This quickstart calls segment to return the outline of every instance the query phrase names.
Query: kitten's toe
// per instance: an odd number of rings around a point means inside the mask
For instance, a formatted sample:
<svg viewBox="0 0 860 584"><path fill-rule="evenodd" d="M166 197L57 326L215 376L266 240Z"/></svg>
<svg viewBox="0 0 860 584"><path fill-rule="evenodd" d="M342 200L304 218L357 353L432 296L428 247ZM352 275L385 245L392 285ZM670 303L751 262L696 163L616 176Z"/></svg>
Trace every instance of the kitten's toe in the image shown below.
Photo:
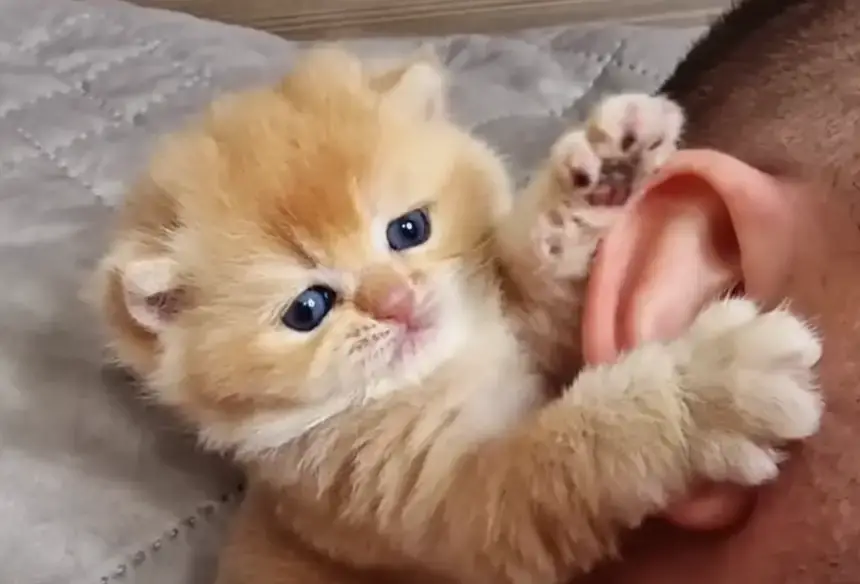
<svg viewBox="0 0 860 584"><path fill-rule="evenodd" d="M576 129L566 133L559 138L553 146L551 152L551 162L554 175L566 194L572 195L574 199L584 200L587 196L598 184L601 174L601 160L595 153L583 130Z"/></svg>
<svg viewBox="0 0 860 584"><path fill-rule="evenodd" d="M760 312L758 307L754 301L744 298L729 298L724 300L712 302L700 312L693 322L688 332L688 336L698 341L704 341L734 330L743 325L751 322L759 316Z"/></svg>
<svg viewBox="0 0 860 584"><path fill-rule="evenodd" d="M679 140L684 120L683 112L678 104L664 97L632 93L612 95L599 103L589 118L587 134L597 154L603 158L629 158L657 151L664 147L676 145Z"/></svg>
<svg viewBox="0 0 860 584"><path fill-rule="evenodd" d="M743 485L754 486L763 484L776 478L779 472L778 466L786 456L774 448L762 447L751 441L731 434L714 434L693 444L691 450L693 466L700 475L717 482L731 482Z"/></svg>
<svg viewBox="0 0 860 584"><path fill-rule="evenodd" d="M753 301L741 298L731 298L714 302L703 310L696 318L691 326L687 336L695 342L708 342L711 350L719 350L725 353L726 359L760 367L794 367L806 370L814 366L820 358L822 349L821 342L814 329L801 319L783 308L762 313Z"/></svg>
<svg viewBox="0 0 860 584"><path fill-rule="evenodd" d="M601 191L606 194L596 203L603 204L624 204L643 178L657 170L676 149L684 121L683 111L675 102L663 97L644 94L620 94L609 97L598 104L588 120L586 135L593 150L601 161Z"/></svg>

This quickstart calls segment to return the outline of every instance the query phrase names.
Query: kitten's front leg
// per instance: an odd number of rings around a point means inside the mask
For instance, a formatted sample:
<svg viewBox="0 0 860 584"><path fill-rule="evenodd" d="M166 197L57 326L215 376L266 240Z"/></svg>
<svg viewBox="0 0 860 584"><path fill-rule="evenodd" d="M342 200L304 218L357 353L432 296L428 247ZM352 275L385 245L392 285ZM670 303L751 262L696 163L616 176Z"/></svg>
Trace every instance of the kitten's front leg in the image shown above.
<svg viewBox="0 0 860 584"><path fill-rule="evenodd" d="M683 114L677 105L665 98L639 94L622 94L607 98L597 106L583 127L577 127L562 135L553 146L548 160L516 200L512 212L499 226L497 234L498 250L508 282L509 311L520 335L540 368L551 380L568 380L578 368L580 305L584 297L584 286L591 260L599 240L621 211L621 206L648 176L652 173L675 151L683 122Z"/></svg>
<svg viewBox="0 0 860 584"><path fill-rule="evenodd" d="M619 94L608 98L599 103L589 117L584 127L572 129L560 137L552 147L548 161L523 194L523 198L534 200L523 204L536 206L531 235L541 263L555 278L585 278L591 256L601 236L619 214L620 208L651 174L655 172L676 150L684 119L680 106L663 97L644 94Z"/></svg>
<svg viewBox="0 0 860 584"><path fill-rule="evenodd" d="M348 412L267 462L264 476L270 484L283 486L284 497L277 513L282 524L322 551L361 569L418 565L449 578L444 581L478 584L561 584L617 553L617 542L623 530L662 510L673 497L682 498L691 481L700 478L757 485L777 474L778 448L783 441L804 438L817 430L822 408L811 371L821 352L817 337L799 320L783 310L761 314L751 302L728 299L705 310L682 337L674 342L645 344L621 357L616 364L586 368L560 398L498 426L493 435L487 435L487 422L510 397L520 391L525 380L511 361L511 373L499 376L513 386L485 388L490 398L480 411L461 400L464 388L407 397Z"/></svg>
<svg viewBox="0 0 860 584"><path fill-rule="evenodd" d="M626 355L615 365L587 368L559 401L553 402L515 432L478 450L461 468L445 501L445 518L458 526L447 531L445 546L473 571L465 581L554 583L586 570L614 553L619 529L637 526L646 517L663 509L672 497L682 496L694 476L755 486L777 476L778 449L784 441L804 438L816 432L822 410L811 369L820 356L820 345L814 334L799 320L783 310L761 314L750 301L728 299L705 310L685 335L675 342L646 344Z"/></svg>

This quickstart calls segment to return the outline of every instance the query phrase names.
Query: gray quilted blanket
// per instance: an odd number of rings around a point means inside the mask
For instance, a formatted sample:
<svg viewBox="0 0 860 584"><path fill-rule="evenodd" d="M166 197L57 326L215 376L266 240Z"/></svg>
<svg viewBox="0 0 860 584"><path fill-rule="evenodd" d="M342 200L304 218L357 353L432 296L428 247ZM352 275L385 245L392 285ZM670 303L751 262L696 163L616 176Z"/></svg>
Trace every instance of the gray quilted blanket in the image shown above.
<svg viewBox="0 0 860 584"><path fill-rule="evenodd" d="M0 580L3 584L202 583L211 579L213 554L222 523L238 495L238 476L226 465L195 450L193 441L162 413L136 399L134 388L118 373L102 366L100 343L91 315L77 297L82 279L102 245L109 218L130 177L141 169L153 135L172 128L217 92L272 80L288 68L299 46L258 32L201 21L174 13L141 9L113 0L0 0L0 471ZM568 119L576 119L601 93L629 88L654 89L700 30L650 30L613 26L589 29L572 26L496 37L458 36L429 40L453 72L454 114L505 152L519 177L540 156ZM362 41L354 45L364 53L390 53L419 45L422 39Z"/></svg>

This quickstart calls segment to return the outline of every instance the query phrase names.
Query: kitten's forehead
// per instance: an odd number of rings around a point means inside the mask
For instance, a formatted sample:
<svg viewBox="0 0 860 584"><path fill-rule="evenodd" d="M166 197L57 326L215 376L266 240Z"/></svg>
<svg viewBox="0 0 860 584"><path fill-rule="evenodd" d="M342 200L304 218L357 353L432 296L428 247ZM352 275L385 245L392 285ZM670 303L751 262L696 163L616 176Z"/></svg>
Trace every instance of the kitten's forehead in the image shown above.
<svg viewBox="0 0 860 584"><path fill-rule="evenodd" d="M265 253L285 251L306 265L323 264L344 269L368 260L370 254L386 252L385 229L388 222L413 209L435 203L458 166L458 140L452 141L452 130L447 125L393 115L372 96L336 84L325 91L308 92L301 100L276 89L243 95L214 108L202 132L189 134L162 158L155 181L179 198L179 207L205 240L200 242L206 256L242 258L265 248Z"/></svg>
<svg viewBox="0 0 860 584"><path fill-rule="evenodd" d="M380 234L383 239L387 222L410 209L415 199L425 199L431 195L422 183L412 182L408 166L413 162L401 160L386 149L378 134L367 132L353 140L336 137L306 147L288 163L288 178L281 193L261 200L260 221L263 229L293 247L299 247L314 260L331 265L339 264L345 267L380 250Z"/></svg>
<svg viewBox="0 0 860 584"><path fill-rule="evenodd" d="M434 152L430 160L421 154L427 152L420 127L405 128L389 122L374 111L353 111L350 116L342 112L336 119L305 116L283 130L292 137L288 140L254 144L255 157L261 161L257 171L273 175L268 179L249 173L243 180L243 187L233 190L232 196L239 199L255 198L254 220L263 231L276 237L287 245L328 264L350 264L384 248L384 230L389 221L419 205L431 203L448 171L447 153Z"/></svg>

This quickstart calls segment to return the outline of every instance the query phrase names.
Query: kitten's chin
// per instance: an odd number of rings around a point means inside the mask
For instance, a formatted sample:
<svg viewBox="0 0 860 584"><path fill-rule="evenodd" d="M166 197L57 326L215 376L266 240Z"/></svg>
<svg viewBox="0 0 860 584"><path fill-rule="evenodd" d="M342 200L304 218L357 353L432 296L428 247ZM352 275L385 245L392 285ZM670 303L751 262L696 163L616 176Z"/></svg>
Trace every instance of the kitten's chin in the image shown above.
<svg viewBox="0 0 860 584"><path fill-rule="evenodd" d="M201 429L200 439L205 446L211 449L222 451L232 451L239 460L251 460L271 450L280 448L326 422L356 403L357 395L344 395L313 404L298 407L285 411L277 411L261 412L239 421L229 420L219 423L210 423Z"/></svg>
<svg viewBox="0 0 860 584"><path fill-rule="evenodd" d="M379 399L393 393L420 387L427 379L442 368L452 357L461 352L464 336L456 322L446 325L440 320L417 327L404 327L396 331L387 348L387 354L373 382L369 384L365 395L367 400Z"/></svg>
<svg viewBox="0 0 860 584"><path fill-rule="evenodd" d="M427 348L433 335L432 328L428 326L419 326L417 327L404 327L396 333L397 336L395 341L391 359L391 367L396 368L409 361L419 356L421 351Z"/></svg>

